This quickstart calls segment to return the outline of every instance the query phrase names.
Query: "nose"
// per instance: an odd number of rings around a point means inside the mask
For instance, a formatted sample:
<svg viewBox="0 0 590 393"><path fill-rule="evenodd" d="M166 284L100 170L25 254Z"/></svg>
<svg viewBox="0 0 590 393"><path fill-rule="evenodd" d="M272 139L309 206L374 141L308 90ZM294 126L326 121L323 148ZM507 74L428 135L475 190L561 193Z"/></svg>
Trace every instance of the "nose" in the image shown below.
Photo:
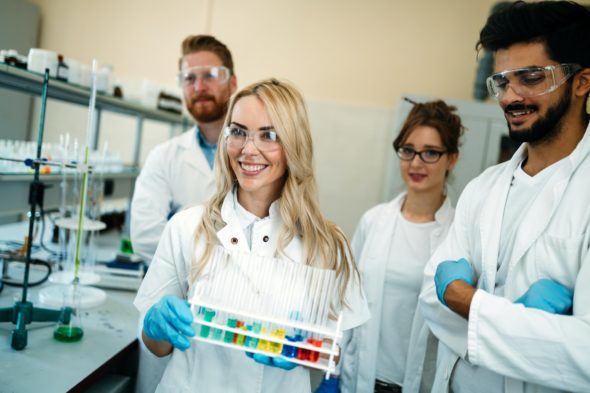
<svg viewBox="0 0 590 393"><path fill-rule="evenodd" d="M413 166L418 166L423 164L423 162L419 155L419 154L416 153L412 159L410 161L410 165Z"/></svg>
<svg viewBox="0 0 590 393"><path fill-rule="evenodd" d="M197 92L199 92L205 89L205 83L201 77L197 77L193 85L194 90Z"/></svg>
<svg viewBox="0 0 590 393"><path fill-rule="evenodd" d="M509 84L502 95L501 96L499 102L502 106L505 106L511 103L516 102L521 102L525 99L524 98L516 93L512 86Z"/></svg>
<svg viewBox="0 0 590 393"><path fill-rule="evenodd" d="M242 152L250 153L254 152L258 152L258 149L255 143L255 140L253 135L248 135L243 147L242 148Z"/></svg>

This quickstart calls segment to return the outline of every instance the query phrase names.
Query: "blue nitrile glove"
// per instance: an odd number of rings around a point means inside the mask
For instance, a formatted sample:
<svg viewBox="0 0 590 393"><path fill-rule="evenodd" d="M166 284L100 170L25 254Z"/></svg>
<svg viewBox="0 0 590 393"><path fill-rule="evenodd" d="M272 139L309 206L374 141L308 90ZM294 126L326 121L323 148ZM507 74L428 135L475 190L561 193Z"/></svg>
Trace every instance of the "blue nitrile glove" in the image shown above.
<svg viewBox="0 0 590 393"><path fill-rule="evenodd" d="M314 393L340 393L339 383L339 379L336 377L331 376L327 381L324 377L324 380L323 378L321 384L317 387Z"/></svg>
<svg viewBox="0 0 590 393"><path fill-rule="evenodd" d="M193 320L193 316L188 302L175 296L167 295L149 309L144 319L143 326L144 333L151 339L159 341L167 341L175 347L183 351L190 347L190 341L184 336L195 336L195 331L192 326Z"/></svg>
<svg viewBox="0 0 590 393"><path fill-rule="evenodd" d="M534 282L524 294L514 302L523 304L526 307L539 309L554 314L571 315L572 311L573 293L570 289L550 279L545 278Z"/></svg>
<svg viewBox="0 0 590 393"><path fill-rule="evenodd" d="M286 370L291 370L297 366L297 364L286 360L282 358L278 357L272 357L256 353L246 352L247 356L253 359L258 363L268 366L280 368Z"/></svg>
<svg viewBox="0 0 590 393"><path fill-rule="evenodd" d="M472 286L474 281L473 270L467 259L462 258L456 261L452 260L445 261L438 265L436 272L434 277L437 295L440 302L446 306L448 306L444 300L444 294L449 284L454 281L458 280L462 280Z"/></svg>

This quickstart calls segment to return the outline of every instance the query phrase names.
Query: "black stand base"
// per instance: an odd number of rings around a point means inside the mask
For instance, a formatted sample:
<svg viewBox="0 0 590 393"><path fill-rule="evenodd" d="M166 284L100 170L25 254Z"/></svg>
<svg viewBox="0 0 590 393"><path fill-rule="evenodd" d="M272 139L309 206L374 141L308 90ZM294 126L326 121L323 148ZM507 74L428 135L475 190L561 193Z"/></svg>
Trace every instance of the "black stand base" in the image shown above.
<svg viewBox="0 0 590 393"><path fill-rule="evenodd" d="M21 350L26 347L28 334L27 335L26 325L32 322L53 322L62 321L68 324L72 311L71 307L65 307L60 310L56 310L34 307L31 302L26 302L18 301L11 307L0 309L0 322L11 322L17 326L12 332L11 339L11 347L16 350Z"/></svg>

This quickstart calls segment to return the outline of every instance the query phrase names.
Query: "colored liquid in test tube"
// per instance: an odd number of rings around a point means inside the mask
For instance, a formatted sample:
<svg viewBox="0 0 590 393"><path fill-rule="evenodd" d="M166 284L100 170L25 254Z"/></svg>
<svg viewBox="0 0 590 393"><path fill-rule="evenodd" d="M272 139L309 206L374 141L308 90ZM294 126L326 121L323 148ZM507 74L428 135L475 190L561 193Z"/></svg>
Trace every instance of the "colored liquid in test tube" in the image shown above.
<svg viewBox="0 0 590 393"><path fill-rule="evenodd" d="M305 348L299 348L297 355L297 359L305 361L309 360L310 352L310 350ZM304 337L300 336L301 337L301 341L305 342L307 341Z"/></svg>
<svg viewBox="0 0 590 393"><path fill-rule="evenodd" d="M257 350L266 351L270 352L271 350L269 342L266 340L260 339L258 342ZM262 327L260 331L260 334L264 336L268 333L266 328L264 327Z"/></svg>
<svg viewBox="0 0 590 393"><path fill-rule="evenodd" d="M318 351L314 351L310 350L308 360L313 362L317 362L319 359L320 354ZM312 345L317 347L321 347L322 345L322 340L310 338L308 338L307 342Z"/></svg>
<svg viewBox="0 0 590 393"><path fill-rule="evenodd" d="M234 344L237 344L239 340L241 343L238 345L243 345L244 339L244 335L234 334L233 341ZM244 322L238 320L235 327L239 329L244 325Z"/></svg>
<svg viewBox="0 0 590 393"><path fill-rule="evenodd" d="M215 311L214 311L210 309L205 309L204 312L204 318L203 316L204 321L208 322L212 322L213 319L215 315ZM201 325L200 335L201 337L206 338L209 336L210 332L210 327L205 325Z"/></svg>
<svg viewBox="0 0 590 393"><path fill-rule="evenodd" d="M251 347L251 341L253 338L249 336L245 336L244 342L243 345L247 347ZM246 325L248 326L243 326L242 329L243 329L250 332L252 331L252 326L250 325Z"/></svg>
<svg viewBox="0 0 590 393"><path fill-rule="evenodd" d="M247 346L252 348L256 348L258 347L259 339L254 337L251 337L249 341ZM254 322L251 327L251 331L257 334L260 334L261 330L261 324L257 322Z"/></svg>
<svg viewBox="0 0 590 393"><path fill-rule="evenodd" d="M242 346L246 346L246 340L250 337L243 335L238 335L237 337L236 344ZM241 325L240 330L246 331L248 330L246 326L242 326Z"/></svg>
<svg viewBox="0 0 590 393"><path fill-rule="evenodd" d="M278 354L282 352L283 344L279 342L271 341L270 342L270 350L273 352ZM278 339L284 340L285 338L286 333L284 329L280 328L272 332L271 336Z"/></svg>
<svg viewBox="0 0 590 393"><path fill-rule="evenodd" d="M229 343L233 343L234 341L235 333L226 330L224 338L224 342ZM229 318L227 324L227 326L231 328L235 328L237 324L237 320L233 318Z"/></svg>
<svg viewBox="0 0 590 393"><path fill-rule="evenodd" d="M298 348L294 346L285 344L284 346L283 344L282 355L284 356L292 358L296 358L297 356ZM300 336L294 335L296 336L286 336L287 341L294 342L302 341L301 340Z"/></svg>
<svg viewBox="0 0 590 393"><path fill-rule="evenodd" d="M222 330L218 328L214 328L213 330L213 334L212 338L215 340L220 340L222 339L222 335L223 331Z"/></svg>

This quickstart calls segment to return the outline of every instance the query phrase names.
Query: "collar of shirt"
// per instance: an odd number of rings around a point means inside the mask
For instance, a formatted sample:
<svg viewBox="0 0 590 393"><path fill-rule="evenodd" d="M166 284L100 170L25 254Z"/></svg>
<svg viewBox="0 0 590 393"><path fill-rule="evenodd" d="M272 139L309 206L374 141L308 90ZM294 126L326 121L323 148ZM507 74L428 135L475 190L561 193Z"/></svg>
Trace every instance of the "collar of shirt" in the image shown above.
<svg viewBox="0 0 590 393"><path fill-rule="evenodd" d="M248 211L242 206L240 204L237 199L237 186L235 186L232 191L232 197L234 208L242 229L251 248L252 243L251 239L252 235L252 229L257 223L267 221L272 219L276 209L276 205L279 201L274 201L269 209L269 216L263 217L265 218L260 218Z"/></svg>
<svg viewBox="0 0 590 393"><path fill-rule="evenodd" d="M199 127L195 125L197 141L199 146L203 152L211 169L213 166L215 153L217 149L217 143L212 144L207 142L200 131Z"/></svg>

